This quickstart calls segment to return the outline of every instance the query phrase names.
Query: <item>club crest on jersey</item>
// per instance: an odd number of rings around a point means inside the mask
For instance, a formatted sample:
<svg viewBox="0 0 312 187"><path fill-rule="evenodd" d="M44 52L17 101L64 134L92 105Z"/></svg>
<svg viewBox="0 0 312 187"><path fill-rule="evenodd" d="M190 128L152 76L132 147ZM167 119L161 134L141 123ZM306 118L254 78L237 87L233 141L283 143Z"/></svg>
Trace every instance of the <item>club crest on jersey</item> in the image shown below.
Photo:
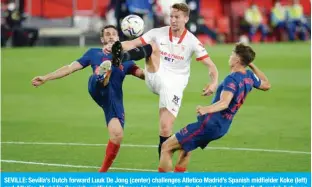
<svg viewBox="0 0 312 187"><path fill-rule="evenodd" d="M185 46L183 44L181 47L181 48L182 53L185 49Z"/></svg>
<svg viewBox="0 0 312 187"><path fill-rule="evenodd" d="M173 45L174 49L174 53L178 54L182 52L184 52L186 46L185 45L175 44L177 45Z"/></svg>

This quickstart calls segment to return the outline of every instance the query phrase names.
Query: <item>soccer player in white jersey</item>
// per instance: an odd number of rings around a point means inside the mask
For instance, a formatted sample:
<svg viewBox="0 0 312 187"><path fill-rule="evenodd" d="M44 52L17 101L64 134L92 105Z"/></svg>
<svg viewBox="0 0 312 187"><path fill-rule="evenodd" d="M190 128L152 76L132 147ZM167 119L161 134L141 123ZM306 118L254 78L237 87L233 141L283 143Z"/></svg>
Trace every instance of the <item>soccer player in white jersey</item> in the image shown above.
<svg viewBox="0 0 312 187"><path fill-rule="evenodd" d="M214 63L213 63L204 47L196 37L184 27L188 21L190 10L186 4L182 3L177 3L172 5L170 19L170 26L152 29L139 38L129 41L115 43L112 48L112 52L113 56L112 63L116 65L127 60L138 60L146 57L145 74L145 79L147 85L151 91L160 96L159 103L160 142L158 151L160 156L162 143L169 138L172 132L174 122L178 114L182 99L184 90L187 85L190 73L190 65L192 58L192 54L195 53L197 61L201 61L209 70L209 74L211 81L203 90L202 95L209 96L215 92L218 82L218 72ZM177 165L174 171L181 172L186 170L183 163ZM185 156L183 151L180 156Z"/></svg>

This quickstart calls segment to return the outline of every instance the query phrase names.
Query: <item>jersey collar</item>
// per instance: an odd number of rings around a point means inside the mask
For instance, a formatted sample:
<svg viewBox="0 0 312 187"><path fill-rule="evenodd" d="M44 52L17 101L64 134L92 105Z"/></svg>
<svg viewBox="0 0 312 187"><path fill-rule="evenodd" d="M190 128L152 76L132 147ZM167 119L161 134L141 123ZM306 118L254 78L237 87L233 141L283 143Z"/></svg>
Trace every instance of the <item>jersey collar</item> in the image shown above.
<svg viewBox="0 0 312 187"><path fill-rule="evenodd" d="M187 29L185 28L182 34L179 39L178 44L180 44L183 40L184 39L187 32ZM169 27L169 38L170 42L173 42L173 40L172 37L173 39L171 27Z"/></svg>

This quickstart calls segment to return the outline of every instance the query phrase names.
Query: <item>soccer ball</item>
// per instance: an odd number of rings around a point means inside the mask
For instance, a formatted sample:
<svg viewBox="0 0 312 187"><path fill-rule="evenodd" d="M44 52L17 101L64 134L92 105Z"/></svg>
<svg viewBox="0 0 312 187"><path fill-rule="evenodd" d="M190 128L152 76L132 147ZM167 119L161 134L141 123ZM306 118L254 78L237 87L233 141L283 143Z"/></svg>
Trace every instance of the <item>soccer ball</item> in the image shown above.
<svg viewBox="0 0 312 187"><path fill-rule="evenodd" d="M121 28L124 35L130 38L134 38L138 37L143 34L144 30L144 22L142 18L136 15L129 15L123 19L121 23Z"/></svg>
<svg viewBox="0 0 312 187"><path fill-rule="evenodd" d="M243 35L239 37L239 42L244 43L242 44L248 45L249 43L249 38L245 35Z"/></svg>

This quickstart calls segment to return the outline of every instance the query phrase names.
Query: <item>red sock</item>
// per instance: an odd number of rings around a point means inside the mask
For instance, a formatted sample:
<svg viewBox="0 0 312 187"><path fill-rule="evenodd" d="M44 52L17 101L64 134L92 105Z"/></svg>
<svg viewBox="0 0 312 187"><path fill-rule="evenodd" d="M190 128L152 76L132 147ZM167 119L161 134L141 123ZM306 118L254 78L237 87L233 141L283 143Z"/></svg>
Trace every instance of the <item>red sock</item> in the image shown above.
<svg viewBox="0 0 312 187"><path fill-rule="evenodd" d="M109 168L112 164L114 160L118 153L120 146L119 144L115 144L109 140L109 141L107 145L105 158L101 167L99 171L100 172L107 172Z"/></svg>
<svg viewBox="0 0 312 187"><path fill-rule="evenodd" d="M174 170L174 172L185 172L186 170L187 169L182 167L176 166Z"/></svg>
<svg viewBox="0 0 312 187"><path fill-rule="evenodd" d="M159 167L158 170L158 172L165 172L165 170L163 170L163 169Z"/></svg>

